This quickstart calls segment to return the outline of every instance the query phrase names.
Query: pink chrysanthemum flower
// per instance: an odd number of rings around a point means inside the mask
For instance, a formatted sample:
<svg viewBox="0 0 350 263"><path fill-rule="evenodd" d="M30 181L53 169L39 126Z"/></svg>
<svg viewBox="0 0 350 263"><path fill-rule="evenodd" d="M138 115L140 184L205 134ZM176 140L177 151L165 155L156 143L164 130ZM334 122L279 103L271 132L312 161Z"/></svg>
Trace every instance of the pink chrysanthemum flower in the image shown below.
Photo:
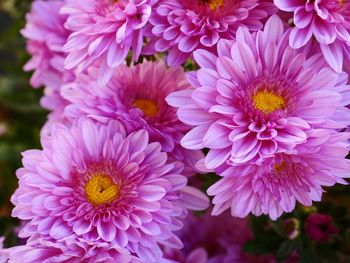
<svg viewBox="0 0 350 263"><path fill-rule="evenodd" d="M182 138L182 144L185 148L194 149L210 148L205 160L206 169L217 169L222 165L234 166L247 163L261 163L267 158L274 156L279 153L291 151L299 144L308 144L308 133L317 127L330 128L345 128L350 122L349 110L345 107L349 102L349 96L350 86L346 86L346 78L340 80L339 75L326 65L319 52L307 60L303 51L295 50L288 46L289 31L284 33L282 21L276 16L272 16L266 24L264 30L252 35L246 28L238 28L237 41L220 41L218 45L218 56L203 50L195 51L194 56L201 68L188 76L195 89L175 92L168 97L167 101L172 105L179 108L177 113L180 120L195 127Z"/></svg>
<svg viewBox="0 0 350 263"><path fill-rule="evenodd" d="M142 263L142 261L130 255L130 253L127 249L118 247L117 245L111 243L103 242L98 243L71 236L59 241L50 239L46 240L37 235L35 235L28 240L27 244L2 250L0 254L6 255L9 263L50 263L54 262L59 263L116 263L114 262L123 263Z"/></svg>
<svg viewBox="0 0 350 263"><path fill-rule="evenodd" d="M75 82L69 84L62 89L62 94L71 104L65 109L65 116L71 119L84 115L101 122L105 122L111 119L117 119L122 122L132 130L143 128L148 130L151 141L156 141L161 143L164 151L170 153L170 157L186 163L186 169L190 175L196 171L195 165L200 159L204 157L201 151L188 150L181 147L180 141L184 134L189 130L189 126L184 124L178 120L175 109L167 104L164 98L172 92L180 90L187 91L191 88L181 67L168 69L163 61L153 62L146 61L141 64L129 67L122 65L116 69L110 80L104 88L99 89L95 88L97 84L96 69L90 69L88 73L80 76Z"/></svg>
<svg viewBox="0 0 350 263"><path fill-rule="evenodd" d="M268 0L194 0L190 1L184 0L167 0L160 1L150 19L150 26L147 30L147 34L151 37L151 41L145 49L145 54L152 54L156 52L170 51L167 58L167 63L172 66L179 65L185 61L191 54L195 50L201 48L207 49L215 51L216 46L219 39L234 39L237 30L239 26L246 26L250 31L255 31L263 27L263 20L276 11L276 7Z"/></svg>
<svg viewBox="0 0 350 263"><path fill-rule="evenodd" d="M168 248L164 248L164 256L168 259L170 259L180 263L246 263L250 262L242 250L242 246L246 243L245 242L252 238L252 234L249 228L247 220L242 219L232 218L230 214L226 212L216 217L211 216L209 210L205 215L197 216L190 214L183 220L184 224L184 228L179 232L179 236L184 244L184 248L179 250Z"/></svg>
<svg viewBox="0 0 350 263"><path fill-rule="evenodd" d="M35 70L30 82L33 87L37 88L41 86L45 86L44 95L41 100L41 106L54 112L49 115L49 119L42 131L45 133L49 132L51 124L57 121L64 120L63 110L67 102L60 94L60 89L62 85L74 79L74 72L64 69L64 60L66 55L63 51L63 47L68 37L70 32L63 27L67 17L58 13L64 4L64 0L47 1L37 0L33 2L31 12L26 15L27 23L25 28L21 30L22 35L27 39L27 49L32 57L23 68L27 71Z"/></svg>
<svg viewBox="0 0 350 263"><path fill-rule="evenodd" d="M207 208L207 197L196 189L186 186L186 177L181 175L183 167L181 162L167 162L167 154L161 151L160 143L148 143L148 134L146 130L139 130L128 135L120 122L112 121L105 125L98 124L88 119L79 119L69 128L57 123L52 129L51 135L42 137L43 150L30 150L23 153L23 168L18 170L19 186L12 198L14 205L13 216L29 221L20 233L21 237L31 236L35 233L58 240L73 234L88 241L98 242L111 242L136 254L147 262L156 262L163 255L157 243L175 247L182 247L181 242L173 232L182 226L178 219L184 216L187 208Z"/></svg>
<svg viewBox="0 0 350 263"><path fill-rule="evenodd" d="M27 22L25 28L21 30L22 35L27 39L27 50L33 57L28 61L24 67L26 71L35 71L30 81L31 85L36 88L42 85L47 86L53 89L57 89L61 85L63 80L70 78L70 72L63 69L63 62L65 58L65 54L62 49L69 35L69 31L64 28L64 24L66 20L66 15L59 15L59 11L64 4L64 0L47 1L37 0L33 2L31 12L28 13L26 17Z"/></svg>
<svg viewBox="0 0 350 263"><path fill-rule="evenodd" d="M289 43L294 48L300 48L310 41L313 36L319 42L324 58L332 68L338 72L342 72L343 60L344 56L350 62L350 2L343 0L317 0L313 1L297 0L274 0L275 5L280 9L289 12L294 12L294 22L295 26L290 34Z"/></svg>
<svg viewBox="0 0 350 263"><path fill-rule="evenodd" d="M323 190L322 186L332 186L336 183L347 184L343 178L349 178L350 160L346 159L349 149L349 141L350 133L332 133L326 129L316 129L308 132L308 143L304 145L298 145L295 150L287 154L285 153L277 154L275 157L266 159L261 165L256 165L248 164L239 166L234 169L229 169L223 174L223 178L208 189L209 194L215 196L213 202L215 206L213 210L213 215L218 215L223 211L230 208L232 216L245 217L251 212L255 215L267 214L271 219L275 220L284 212L291 212L295 207L297 201L306 206L311 206L313 201L321 201Z"/></svg>
<svg viewBox="0 0 350 263"><path fill-rule="evenodd" d="M66 27L73 32L69 37L64 49L69 53L65 62L66 69L71 69L80 66L83 70L93 63L99 63L100 67L99 78L99 83L101 86L106 83L116 67L123 63L131 48L133 51L133 58L137 61L141 51L143 43L143 35L144 28L147 23L152 11L152 6L159 0L87 0L82 2L73 0L67 0L67 4L62 9L62 13L67 14L68 16Z"/></svg>

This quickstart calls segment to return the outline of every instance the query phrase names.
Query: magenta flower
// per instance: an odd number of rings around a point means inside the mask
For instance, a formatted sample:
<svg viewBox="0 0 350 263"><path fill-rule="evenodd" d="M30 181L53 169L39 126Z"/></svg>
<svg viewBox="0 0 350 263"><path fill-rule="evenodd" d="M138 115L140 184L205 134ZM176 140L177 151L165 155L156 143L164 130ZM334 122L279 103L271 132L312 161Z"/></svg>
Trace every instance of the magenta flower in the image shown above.
<svg viewBox="0 0 350 263"><path fill-rule="evenodd" d="M73 234L89 242L100 243L113 241L117 246L128 249L131 253L135 253L147 262L156 262L163 255L157 243L181 249L182 243L173 232L181 228L179 219L185 215L187 209L206 209L208 198L197 190L187 186L187 178L181 175L184 166L179 162L168 162L166 153L162 152L159 143L148 143L148 132L142 129L128 134L119 122L112 121L105 125L97 124L88 119L79 119L69 128L59 124L53 127L50 136L42 136L43 151L30 150L23 153L23 168L18 170L19 186L12 198L14 206L13 216L29 222L20 232L20 237L26 237L37 233L44 237L60 240Z"/></svg>
<svg viewBox="0 0 350 263"><path fill-rule="evenodd" d="M167 63L172 66L181 64L189 57L193 51L202 48L215 51L217 43L221 39L234 39L239 26L246 26L250 31L255 31L263 27L263 20L276 11L276 7L268 0L247 0L243 1L231 0L207 0L209 1L197 0L190 1L182 0L166 0L160 1L150 19L150 25L148 28L148 35L152 37L144 52L147 54L152 54L156 52L170 51L167 58Z"/></svg>
<svg viewBox="0 0 350 263"><path fill-rule="evenodd" d="M142 261L130 255L130 253L126 248L121 248L114 244L105 242L100 243L87 241L83 239L72 236L60 241L50 239L46 240L34 235L29 240L26 245L23 245L6 249L0 252L8 258L8 263L31 263L35 262L46 263L54 262L61 263L112 263L116 262L125 263L141 263Z"/></svg>
<svg viewBox="0 0 350 263"><path fill-rule="evenodd" d="M319 42L324 58L332 68L338 72L342 72L343 62L343 57L350 62L350 2L342 0L317 0L313 1L295 0L274 0L275 5L281 10L294 13L294 22L295 26L290 34L289 41L290 45L294 48L300 48L310 41L313 36Z"/></svg>
<svg viewBox="0 0 350 263"><path fill-rule="evenodd" d="M107 82L116 67L123 63L131 48L133 51L133 58L137 61L141 51L143 43L144 28L147 23L152 11L152 6L159 0L122 0L118 1L108 0L88 0L83 2L71 0L67 0L67 4L62 9L62 13L67 14L68 16L66 27L73 32L69 37L64 49L68 54L65 64L66 68L70 69L78 67L85 69L93 63L98 63L100 67L99 76L99 83L101 87Z"/></svg>
<svg viewBox="0 0 350 263"><path fill-rule="evenodd" d="M330 240L331 236L339 232L339 229L334 226L333 223L333 218L329 215L317 213L312 213L314 214L309 215L305 223L305 229L306 233L309 237L312 240L320 242L327 242Z"/></svg>
<svg viewBox="0 0 350 263"><path fill-rule="evenodd" d="M164 248L165 257L180 263L246 263L248 262L242 249L245 242L252 238L252 234L249 228L247 220L232 218L229 213L224 213L217 217L212 217L209 212L202 216L196 216L189 214L184 220L184 228L179 233L180 238L184 243L184 248L179 250L168 248Z"/></svg>
<svg viewBox="0 0 350 263"><path fill-rule="evenodd" d="M297 145L309 143L308 136L313 135L314 130L320 128L346 128L350 122L349 110L345 107L349 102L349 96L350 86L345 85L348 79L342 78L326 65L319 52L307 59L302 51L291 49L288 44L289 31L284 33L282 21L276 16L272 16L266 24L264 30L252 35L246 28L238 28L236 41L219 41L218 46L218 55L214 55L208 51L200 50L194 52L194 57L201 68L188 76L194 89L183 91L177 91L167 97L167 101L171 105L179 108L177 113L180 120L194 128L183 137L182 144L185 148L194 149L210 148L205 160L206 169L215 169L219 174L224 172L223 167L231 167L248 163L263 163L265 159L275 156L280 153L291 152Z"/></svg>
<svg viewBox="0 0 350 263"><path fill-rule="evenodd" d="M64 1L47 1L37 0L33 2L31 12L27 14L26 18L27 22L25 28L21 30L22 35L27 39L27 50L33 57L28 61L24 67L25 71L30 71L35 70L30 82L32 86L36 88L42 85L47 86L55 90L61 85L64 79L69 79L71 73L63 68L63 62L65 58L65 54L62 49L69 35L69 31L64 28L64 24L67 16L58 14L60 9L64 4Z"/></svg>
<svg viewBox="0 0 350 263"><path fill-rule="evenodd" d="M64 0L54 1L45 1L37 0L33 2L31 12L26 15L27 23L25 28L21 30L22 35L27 39L27 50L32 57L23 68L27 71L35 70L30 82L33 87L37 88L43 85L45 86L44 95L41 100L41 106L53 112L49 115L49 119L42 131L44 133L48 133L52 124L58 121L66 121L62 114L67 102L60 94L60 89L62 85L74 79L74 72L64 69L64 60L66 55L63 51L63 47L68 37L70 32L63 27L67 17L64 15L59 14L60 9L64 4Z"/></svg>
<svg viewBox="0 0 350 263"><path fill-rule="evenodd" d="M184 134L189 130L189 126L179 121L174 108L169 106L165 101L165 97L174 91L183 90L184 92L188 91L191 87L186 78L182 68L167 68L163 61L155 62L146 62L130 67L122 65L116 69L110 81L101 89L96 88L97 85L96 68L90 69L88 74L81 75L76 81L64 87L62 92L64 97L72 104L65 109L65 115L72 120L82 115L87 116L96 120L104 123L111 119L116 119L124 123L131 131L143 128L149 131L151 141L161 142L163 150L170 153L170 157L186 163L185 167L188 174L192 174L196 172L195 165L203 156L202 152L198 150L194 151L185 149L180 145L180 141Z"/></svg>
<svg viewBox="0 0 350 263"><path fill-rule="evenodd" d="M291 212L295 207L297 201L306 206L311 206L313 201L321 201L323 190L322 186L332 186L336 183L347 184L343 178L349 178L350 160L345 159L348 153L350 133L332 133L328 130L324 129L317 129L307 132L308 138L308 143L303 145L299 145L292 151L288 153L278 154L274 157L265 160L262 164L258 165L247 164L232 168L227 169L223 174L223 178L208 189L208 194L215 196L213 202L215 206L213 210L213 215L219 214L223 211L230 208L232 216L243 217L247 216L250 212L257 216L264 214L269 215L271 219L275 220L284 212Z"/></svg>

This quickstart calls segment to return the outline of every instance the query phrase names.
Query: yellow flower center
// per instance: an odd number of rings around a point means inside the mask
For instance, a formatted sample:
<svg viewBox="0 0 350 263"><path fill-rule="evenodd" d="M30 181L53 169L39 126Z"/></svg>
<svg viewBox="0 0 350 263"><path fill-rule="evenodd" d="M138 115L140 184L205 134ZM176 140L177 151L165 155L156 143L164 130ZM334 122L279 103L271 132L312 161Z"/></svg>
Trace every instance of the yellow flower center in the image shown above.
<svg viewBox="0 0 350 263"><path fill-rule="evenodd" d="M90 203L96 206L103 204L105 204L111 202L117 198L119 197L119 186L113 183L112 179L110 177L103 174L96 174L86 183L85 188L86 197Z"/></svg>
<svg viewBox="0 0 350 263"><path fill-rule="evenodd" d="M209 5L210 9L214 11L222 6L223 6L225 0L200 0L200 4L204 4Z"/></svg>
<svg viewBox="0 0 350 263"><path fill-rule="evenodd" d="M287 166L287 163L284 161L280 162L282 163L276 164L274 165L274 169L276 173L280 173L286 170Z"/></svg>
<svg viewBox="0 0 350 263"><path fill-rule="evenodd" d="M133 106L138 108L143 111L144 114L149 117L154 117L158 112L159 111L158 106L155 102L150 100L144 99L138 99L134 101Z"/></svg>
<svg viewBox="0 0 350 263"><path fill-rule="evenodd" d="M211 10L215 10L219 8L224 4L224 0L209 0L209 6Z"/></svg>
<svg viewBox="0 0 350 263"><path fill-rule="evenodd" d="M276 95L272 92L268 91L258 91L253 97L254 107L262 112L266 114L269 113L273 112L280 109L284 109L286 105L285 104L285 99L281 96Z"/></svg>
<svg viewBox="0 0 350 263"><path fill-rule="evenodd" d="M338 0L339 5L340 7L344 7L346 0Z"/></svg>

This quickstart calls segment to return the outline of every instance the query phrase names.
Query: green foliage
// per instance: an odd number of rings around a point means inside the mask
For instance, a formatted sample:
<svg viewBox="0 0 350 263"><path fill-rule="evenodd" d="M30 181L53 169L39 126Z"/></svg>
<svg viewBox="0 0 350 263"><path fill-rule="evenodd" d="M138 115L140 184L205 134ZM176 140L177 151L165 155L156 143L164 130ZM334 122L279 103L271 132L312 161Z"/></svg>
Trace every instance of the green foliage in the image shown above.
<svg viewBox="0 0 350 263"><path fill-rule="evenodd" d="M251 226L254 236L254 238L246 243L244 249L248 253L256 255L273 255L277 262L282 262L289 263L293 262L308 263L335 263L350 262L350 219L347 207L335 204L332 196L328 196L329 201L323 202L314 207L309 208L300 206L292 213L284 215L276 221L273 221L264 216L258 218L254 217L250 217ZM334 219L333 223L339 231L338 234L332 236L328 242L320 242L311 240L305 231L305 221L309 215L316 212L330 215ZM296 235L291 235L290 228L286 227L286 223L292 220L295 224Z"/></svg>

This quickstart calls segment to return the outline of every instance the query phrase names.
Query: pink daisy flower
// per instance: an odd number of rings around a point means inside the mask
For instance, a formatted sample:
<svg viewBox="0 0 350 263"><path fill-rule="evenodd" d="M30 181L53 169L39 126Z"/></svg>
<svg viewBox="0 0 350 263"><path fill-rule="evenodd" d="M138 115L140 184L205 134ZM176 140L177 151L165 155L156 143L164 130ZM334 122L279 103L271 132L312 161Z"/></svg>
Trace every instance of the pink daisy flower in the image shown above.
<svg viewBox="0 0 350 263"><path fill-rule="evenodd" d="M41 132L48 133L53 122L64 121L63 110L68 103L60 94L60 89L62 85L74 79L74 72L64 69L64 60L66 55L63 51L63 47L68 37L70 32L63 27L67 17L58 13L64 4L64 0L46 1L37 0L33 2L31 12L26 15L27 22L25 28L21 30L22 35L27 39L27 50L32 57L23 68L27 71L35 70L29 84L36 88L43 85L45 86L44 95L41 100L41 106L54 112L49 115L49 119Z"/></svg>
<svg viewBox="0 0 350 263"><path fill-rule="evenodd" d="M25 71L30 71L34 70L34 74L31 78L30 82L33 87L37 88L42 85L47 86L55 90L60 87L63 81L70 78L71 72L64 70L63 66L63 62L65 58L65 54L62 49L69 35L69 31L64 28L64 24L67 16L59 14L59 10L64 4L64 0L47 1L37 0L33 2L31 12L27 14L26 18L27 22L25 28L21 30L22 35L27 39L27 50L33 57L28 61L24 67Z"/></svg>
<svg viewBox="0 0 350 263"><path fill-rule="evenodd" d="M100 64L99 83L102 86L106 83L116 67L123 63L131 48L133 51L133 58L137 61L142 49L143 42L144 28L147 23L152 11L152 6L159 0L122 0L118 1L110 0L92 0L82 1L67 0L67 4L62 9L62 13L67 14L68 16L66 27L73 32L69 37L64 49L68 54L65 64L67 69L72 69L78 66L85 70L89 65L96 62Z"/></svg>
<svg viewBox="0 0 350 263"><path fill-rule="evenodd" d="M142 261L130 255L130 253L126 248L121 248L114 244L105 242L97 243L84 240L84 239L71 236L60 241L50 239L46 240L36 235L28 240L27 244L2 250L0 253L7 256L8 263L34 263L32 262L49 263L53 262L62 263L112 263L116 262L125 263L141 263Z"/></svg>
<svg viewBox="0 0 350 263"><path fill-rule="evenodd" d="M87 116L96 120L104 123L111 119L116 119L122 122L128 127L130 131L142 128L148 130L151 141L156 141L161 143L164 151L170 153L170 157L186 163L185 167L189 174L196 173L195 164L204 157L203 153L198 150L194 151L185 149L180 145L180 141L184 134L189 130L189 126L182 123L177 117L175 109L166 103L165 97L174 91L182 90L186 92L191 87L187 80L182 68L167 68L163 61L153 62L144 61L146 62L130 67L122 65L116 69L109 82L102 89L96 89L97 81L96 72L97 68L91 68L88 73L80 76L76 81L65 86L62 90L63 95L71 104L65 109L65 115L72 120L82 115Z"/></svg>
<svg viewBox="0 0 350 263"><path fill-rule="evenodd" d="M59 240L74 234L85 240L97 243L111 242L136 254L147 262L156 262L163 255L157 243L181 249L182 243L173 232L183 227L179 219L186 214L187 209L206 209L208 201L207 197L198 190L186 186L187 178L181 175L184 166L179 162L168 162L166 153L162 152L159 143L148 143L148 132L141 129L128 135L120 122L112 121L105 125L96 124L91 120L82 118L76 121L70 129L58 123L53 127L50 136L42 136L43 150L30 150L23 153L23 168L18 170L19 186L11 199L15 206L12 215L28 222L20 233L21 238L37 234Z"/></svg>
<svg viewBox="0 0 350 263"><path fill-rule="evenodd" d="M275 5L281 10L294 13L294 22L295 26L290 35L289 42L292 48L300 48L310 41L313 36L319 42L324 58L331 67L338 72L342 71L344 57L350 62L350 2L343 0L317 0L313 1L295 0L274 0Z"/></svg>
<svg viewBox="0 0 350 263"><path fill-rule="evenodd" d="M167 58L167 63L172 66L179 65L183 63L191 54L196 49L203 48L214 51L219 39L234 39L239 26L246 26L250 31L255 31L263 27L263 20L276 11L272 2L268 0L247 0L243 1L239 0L195 0L191 1L181 0L165 0L160 1L150 19L150 25L147 30L148 35L152 37L150 42L145 49L145 54L152 54L156 52L170 51Z"/></svg>
<svg viewBox="0 0 350 263"><path fill-rule="evenodd" d="M230 208L232 216L241 217L247 216L250 212L257 216L264 214L268 215L271 219L275 220L284 212L290 212L294 210L297 201L306 206L311 206L313 201L321 201L323 190L322 186L332 186L336 183L347 184L343 178L349 178L350 160L346 159L349 149L349 141L350 133L332 133L326 129L315 129L308 132L308 143L304 145L298 145L295 150L289 153L281 153L272 158L268 158L260 165L245 164L234 168L229 168L222 174L223 178L208 189L208 194L214 196L213 203L215 206L212 214L217 215Z"/></svg>
<svg viewBox="0 0 350 263"><path fill-rule="evenodd" d="M264 30L252 35L246 28L238 28L237 41L219 41L218 46L218 56L204 50L194 51L194 57L201 68L188 76L194 88L192 90L178 91L166 97L169 104L179 108L177 113L180 120L189 125L196 126L182 138L182 144L185 148L194 149L210 148L205 160L206 169L216 169L223 165L235 166L247 163L262 163L265 159L280 153L292 151L298 144L308 144L308 134L318 127L329 128L345 128L350 122L350 114L345 105L349 104L350 86L345 85L347 80L337 74L320 59L320 52L307 59L302 51L295 50L288 46L289 31L284 33L282 21L276 16L272 16L266 24Z"/></svg>

